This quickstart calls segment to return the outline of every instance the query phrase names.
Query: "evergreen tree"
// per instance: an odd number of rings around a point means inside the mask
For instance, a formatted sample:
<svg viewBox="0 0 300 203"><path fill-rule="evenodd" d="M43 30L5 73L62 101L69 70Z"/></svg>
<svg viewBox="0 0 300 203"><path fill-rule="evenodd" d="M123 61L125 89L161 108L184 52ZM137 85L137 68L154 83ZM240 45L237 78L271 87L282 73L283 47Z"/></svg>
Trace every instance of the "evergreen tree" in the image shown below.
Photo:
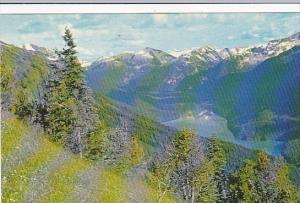
<svg viewBox="0 0 300 203"><path fill-rule="evenodd" d="M261 171L266 170L270 163L270 161L267 154L265 153L267 152L261 151L258 154L258 169Z"/></svg>
<svg viewBox="0 0 300 203"><path fill-rule="evenodd" d="M63 51L59 52L60 57L61 55L65 58L68 58L70 56L75 56L76 52L77 54L76 49L75 51L76 46L74 42L73 36L69 28L67 27L65 27L65 32L63 38L66 44L65 43L65 48L63 48Z"/></svg>
<svg viewBox="0 0 300 203"><path fill-rule="evenodd" d="M71 32L66 26L65 31L65 33L63 37L63 38L65 42L65 46L61 52L57 52L59 56L62 60L64 63L66 67L63 80L64 79L69 90L71 92L77 97L84 81L83 78L83 71L84 71L76 55L77 51L75 50L76 46Z"/></svg>
<svg viewBox="0 0 300 203"><path fill-rule="evenodd" d="M195 136L191 131L186 128L184 128L181 132L176 135L174 141L173 139L174 153L174 160L176 160L176 163L177 167L181 164L187 161L187 160L192 149L192 141L194 140L194 136Z"/></svg>
<svg viewBox="0 0 300 203"><path fill-rule="evenodd" d="M132 137L131 142L131 151L130 156L131 162L134 166L135 165L141 162L142 159L144 155L144 152L142 147L140 143L139 144L139 140L135 137Z"/></svg>
<svg viewBox="0 0 300 203"><path fill-rule="evenodd" d="M253 161L254 160L246 160L244 166L240 168L238 174L238 178L236 179L238 187L234 187L237 191L234 192L235 195L237 195L235 200L241 199L245 202L274 202L276 195L276 191L274 186L275 177L274 170L276 170L275 167L270 164L270 160L265 152L259 152L258 155L257 160Z"/></svg>
<svg viewBox="0 0 300 203"><path fill-rule="evenodd" d="M175 160L173 159L172 152L167 149L166 153L164 158L159 158L158 156L159 161L154 164L152 169L153 173L151 177L152 180L157 187L157 192L158 190L157 197L157 202L160 203L162 202L164 197L173 190L172 184L172 178L174 173L175 167Z"/></svg>
<svg viewBox="0 0 300 203"><path fill-rule="evenodd" d="M161 202L164 195L168 192L172 191L173 188L177 188L177 191L182 195L183 199L187 202L193 202L196 196L196 190L195 186L196 181L195 170L199 164L195 163L200 161L197 156L197 151L195 147L196 139L196 135L185 127L182 131L176 134L171 143L171 146L168 147L165 153L166 157L154 166L154 176L155 182L157 182L159 194L158 198L158 202Z"/></svg>
<svg viewBox="0 0 300 203"><path fill-rule="evenodd" d="M278 160L271 162L268 156L265 152L259 152L258 156L256 161L250 160L245 160L245 165L241 167L239 171L231 178L230 192L230 202L238 202L241 200L246 203L259 202L297 202L297 193L295 188L289 178L289 174L288 167L282 160Z"/></svg>
<svg viewBox="0 0 300 203"><path fill-rule="evenodd" d="M240 189L241 183L240 185L240 180L239 171L236 171L234 172L228 176L228 178L227 189L229 193L227 197L227 201L226 202L234 203L238 203L239 202L243 199L243 195L241 190Z"/></svg>
<svg viewBox="0 0 300 203"><path fill-rule="evenodd" d="M214 134L211 138L208 143L208 148L207 157L213 164L215 170L214 171L214 179L216 185L217 183L217 190L218 201L224 202L226 200L228 191L226 187L227 187L227 177L225 173L225 169L226 161L225 153L221 145L221 144L220 140L216 137L218 136Z"/></svg>
<svg viewBox="0 0 300 203"><path fill-rule="evenodd" d="M281 163L276 175L276 180L275 185L278 190L277 199L276 197L276 202L281 202L286 203L295 202L299 200L296 199L299 194L299 190L297 193L297 190L292 183L289 178L289 170L288 166L284 163L283 162Z"/></svg>
<svg viewBox="0 0 300 203"><path fill-rule="evenodd" d="M93 160L98 160L102 157L104 153L108 143L107 138L108 127L103 123L105 122L99 122L95 130L88 135L87 143L86 156L87 157Z"/></svg>
<svg viewBox="0 0 300 203"><path fill-rule="evenodd" d="M240 178L241 184L239 189L241 190L243 195L243 199L245 203L251 203L255 202L255 186L256 178L257 178L255 169L256 165L256 163L255 162L250 160L246 160L245 165L241 170L240 173Z"/></svg>
<svg viewBox="0 0 300 203"><path fill-rule="evenodd" d="M215 165L213 161L206 159L201 163L201 165L195 175L196 177L196 183L197 193L196 202L202 203L212 203L216 202L219 198L218 189L217 183L215 175L216 171Z"/></svg>
<svg viewBox="0 0 300 203"><path fill-rule="evenodd" d="M65 46L62 51L56 51L60 59L59 63L63 65L62 67L54 67L57 69L56 76L57 80L51 81L49 85L50 91L47 96L48 104L47 110L48 114L46 117L46 127L53 140L57 141L61 141L70 146L73 151L82 153L82 135L85 127L81 125L85 120L81 118L83 113L83 105L82 103L83 95L81 95L83 83L83 70L76 55L75 45L71 31L67 28L65 28L65 33L63 38L65 42ZM74 135L71 134L76 131Z"/></svg>
<svg viewBox="0 0 300 203"><path fill-rule="evenodd" d="M185 128L176 135L173 141L174 151L175 168L174 175L176 184L183 197L186 202L193 202L196 196L196 182L195 175L196 169L199 165L197 158L197 152L198 152L196 144L197 140L196 139L196 135L190 130Z"/></svg>
<svg viewBox="0 0 300 203"><path fill-rule="evenodd" d="M47 128L48 132L51 136L51 138L55 141L61 141L65 142L72 131L74 122L75 122L76 116L75 111L74 113L75 106L75 102L74 98L70 97L70 93L67 90L65 83L61 83L51 91L50 92L48 96L48 105Z"/></svg>
<svg viewBox="0 0 300 203"><path fill-rule="evenodd" d="M269 201L274 202L276 197L276 188L274 182L275 182L276 174L275 175L276 166L273 165L275 164L271 164L271 162L268 156L265 152L262 151L258 153L258 159L256 169L257 176L256 191L256 199L260 202L267 202Z"/></svg>

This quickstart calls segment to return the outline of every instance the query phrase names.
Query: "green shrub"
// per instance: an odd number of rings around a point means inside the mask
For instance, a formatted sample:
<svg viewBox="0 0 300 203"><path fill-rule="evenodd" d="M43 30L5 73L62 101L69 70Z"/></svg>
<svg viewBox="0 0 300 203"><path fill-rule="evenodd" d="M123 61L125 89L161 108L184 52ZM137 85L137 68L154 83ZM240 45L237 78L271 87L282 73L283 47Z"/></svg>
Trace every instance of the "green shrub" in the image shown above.
<svg viewBox="0 0 300 203"><path fill-rule="evenodd" d="M33 103L36 96L36 93L40 84L45 76L47 69L47 65L44 57L37 55L33 55L30 59L30 64L29 69L26 73L22 79L22 80L18 81L16 92L16 96L14 105L13 106L13 112L14 112L19 116L23 118L24 117L31 115L31 114L33 110Z"/></svg>
<svg viewBox="0 0 300 203"><path fill-rule="evenodd" d="M21 53L21 49L17 48L13 46L8 46L10 47L4 47L3 51L1 52L0 59L0 75L1 79L0 81L1 89L1 93L10 93L10 88L11 90L14 81L15 65L17 56Z"/></svg>
<svg viewBox="0 0 300 203"><path fill-rule="evenodd" d="M2 122L2 130L1 128L2 133L2 137L1 153L2 151L1 157L2 159L6 157L7 157L7 155L13 151L15 151L17 148L21 143L24 137L23 134L27 132L28 130L27 126L21 121L18 119L14 117L12 117Z"/></svg>
<svg viewBox="0 0 300 203"><path fill-rule="evenodd" d="M86 157L92 160L97 160L101 159L107 147L107 142L108 144L107 138L106 136L109 130L109 128L107 128L103 122L100 122L97 127L95 131L90 133L88 136L87 141Z"/></svg>
<svg viewBox="0 0 300 203"><path fill-rule="evenodd" d="M1 91L5 93L9 91L13 82L14 78L14 69L11 67L4 65L6 64L1 64L0 68L1 82Z"/></svg>
<svg viewBox="0 0 300 203"><path fill-rule="evenodd" d="M88 161L74 156L74 160L73 158L68 164L63 165L54 172L54 173L50 175L50 179L48 183L48 187L47 192L43 198L43 202L66 202L71 193L74 191L74 187L77 183L77 179L76 175L81 171L87 169L90 165Z"/></svg>
<svg viewBox="0 0 300 203"><path fill-rule="evenodd" d="M284 154L287 160L292 163L298 165L296 166L300 166L300 139L289 140L288 142L285 149Z"/></svg>

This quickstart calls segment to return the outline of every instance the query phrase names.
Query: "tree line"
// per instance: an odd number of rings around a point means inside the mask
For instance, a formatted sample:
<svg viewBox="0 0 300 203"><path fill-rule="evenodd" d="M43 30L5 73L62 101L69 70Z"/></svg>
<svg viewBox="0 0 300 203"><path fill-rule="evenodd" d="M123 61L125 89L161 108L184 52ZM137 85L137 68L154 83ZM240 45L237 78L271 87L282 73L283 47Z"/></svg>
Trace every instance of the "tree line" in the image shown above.
<svg viewBox="0 0 300 203"><path fill-rule="evenodd" d="M245 160L243 165L236 171L229 173L226 169L226 158L225 153L222 147L222 143L215 134L206 144L200 143L195 133L187 129L184 129L173 138L171 144L162 157L157 160L152 168L152 178L159 192L157 202L163 202L164 195L171 194L179 195L186 203L192 203L197 202L201 203L205 202L209 203L220 202L237 203L241 202L250 203L267 203L272 202L285 203L300 202L300 191L293 184L289 178L289 167L283 158L270 158L265 152L261 151L258 153L256 159L252 160Z"/></svg>

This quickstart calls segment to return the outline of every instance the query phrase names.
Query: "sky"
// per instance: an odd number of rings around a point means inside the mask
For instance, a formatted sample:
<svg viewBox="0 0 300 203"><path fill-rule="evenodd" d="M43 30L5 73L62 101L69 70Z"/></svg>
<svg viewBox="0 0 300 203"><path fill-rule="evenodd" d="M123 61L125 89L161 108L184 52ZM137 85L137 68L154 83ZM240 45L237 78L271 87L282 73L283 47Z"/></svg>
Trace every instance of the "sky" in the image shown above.
<svg viewBox="0 0 300 203"><path fill-rule="evenodd" d="M300 13L207 13L199 14L73 14L63 15L59 14L45 15L0 15L0 40L10 44L20 45L30 43L52 49L56 48L59 49L63 47L64 43L61 37L67 25L73 33L76 42L78 46L78 54L81 60L92 61L100 57L115 55L125 51L138 51L148 47L159 49L164 51L181 50L189 49L199 47L210 46L218 48L233 47L243 47L251 45L264 43L270 40L286 37L300 31Z"/></svg>

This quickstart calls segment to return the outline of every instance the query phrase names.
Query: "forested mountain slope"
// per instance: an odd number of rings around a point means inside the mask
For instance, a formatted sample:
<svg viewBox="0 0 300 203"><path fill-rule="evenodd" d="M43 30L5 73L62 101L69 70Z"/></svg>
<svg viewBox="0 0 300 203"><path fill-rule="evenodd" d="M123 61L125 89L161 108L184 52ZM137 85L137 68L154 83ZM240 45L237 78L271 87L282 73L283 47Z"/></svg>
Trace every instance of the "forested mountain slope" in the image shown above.
<svg viewBox="0 0 300 203"><path fill-rule="evenodd" d="M166 125L180 129L185 126L195 129L200 136L209 137L214 133L218 134L219 138L233 143L240 144L246 147L256 149L262 149L273 155L286 155L290 153L285 151L291 146L298 146L299 141L299 91L300 87L299 38L300 34L297 33L289 37L270 41L266 44L249 46L244 48L229 48L219 49L208 47L169 53L150 48L146 48L139 52L127 52L116 56L100 59L91 64L86 73L87 83L92 89L122 103L129 105L141 113L155 118Z"/></svg>
<svg viewBox="0 0 300 203"><path fill-rule="evenodd" d="M53 53L47 49L32 45L30 50L1 42L0 46L1 64L1 120L2 198L2 202L149 202L240 202L250 202L255 198L262 202L267 198L273 201L298 201L297 170L294 165L288 165L283 158L274 158L261 151L250 150L235 144L220 141L215 134L211 139L202 137L192 130L185 128L181 130L166 126L155 120L155 115L144 113L126 104L111 100L102 93L92 91L85 83L85 72L76 55L75 45L71 31L66 28L63 38L66 43L64 49ZM153 64L163 63L175 57L157 50L153 51L148 49L150 55L161 62L153 60ZM257 186L248 185L248 176ZM152 88L150 84L145 83L143 89ZM261 191L261 186L267 190Z"/></svg>

